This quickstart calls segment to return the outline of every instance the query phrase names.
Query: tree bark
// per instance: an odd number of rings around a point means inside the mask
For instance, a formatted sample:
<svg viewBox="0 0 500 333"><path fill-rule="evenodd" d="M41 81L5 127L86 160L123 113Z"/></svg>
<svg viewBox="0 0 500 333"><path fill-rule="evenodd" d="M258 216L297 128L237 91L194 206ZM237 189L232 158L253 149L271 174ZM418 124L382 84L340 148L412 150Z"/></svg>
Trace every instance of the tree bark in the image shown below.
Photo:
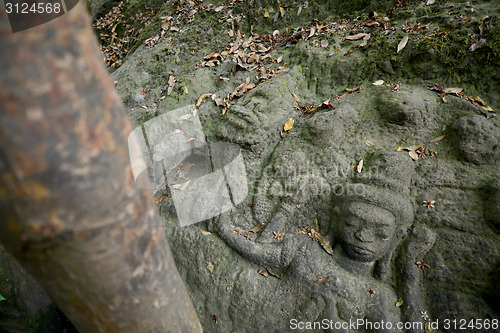
<svg viewBox="0 0 500 333"><path fill-rule="evenodd" d="M80 3L75 8L59 18L29 30L12 33L5 12L0 10L0 168L0 241L40 283L80 332L201 332L201 327L182 281L177 271L149 190L139 189L135 184L126 143L131 127L105 67L84 6Z"/></svg>

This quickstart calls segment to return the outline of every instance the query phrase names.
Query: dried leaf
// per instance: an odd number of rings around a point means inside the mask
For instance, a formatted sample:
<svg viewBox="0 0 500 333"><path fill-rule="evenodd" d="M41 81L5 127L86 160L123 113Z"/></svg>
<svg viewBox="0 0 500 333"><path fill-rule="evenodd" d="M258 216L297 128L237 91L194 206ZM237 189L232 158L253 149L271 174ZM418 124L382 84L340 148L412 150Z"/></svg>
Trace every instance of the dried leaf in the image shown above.
<svg viewBox="0 0 500 333"><path fill-rule="evenodd" d="M363 167L363 163L364 163L363 159L361 159L358 164L357 167L357 172L360 173L361 173Z"/></svg>
<svg viewBox="0 0 500 333"><path fill-rule="evenodd" d="M407 34L401 41L398 45L397 49L397 53L398 53L403 49L404 49L407 44L409 38Z"/></svg>
<svg viewBox="0 0 500 333"><path fill-rule="evenodd" d="M283 56L280 56L277 60L277 62L278 64L282 62L283 58Z"/></svg>
<svg viewBox="0 0 500 333"><path fill-rule="evenodd" d="M256 233L262 229L264 225L261 221L258 225L248 230L248 232L251 232Z"/></svg>
<svg viewBox="0 0 500 333"><path fill-rule="evenodd" d="M190 113L185 115L184 115L178 118L178 120L187 120L191 118L192 116L192 114Z"/></svg>
<svg viewBox="0 0 500 333"><path fill-rule="evenodd" d="M296 102L299 103L301 102L300 98L294 93L292 93L293 96Z"/></svg>
<svg viewBox="0 0 500 333"><path fill-rule="evenodd" d="M313 229L311 229L311 233L313 234L314 238L318 240L325 251L331 255L333 255L333 250L330 244L326 239Z"/></svg>
<svg viewBox="0 0 500 333"><path fill-rule="evenodd" d="M292 118L290 118L285 124L283 129L285 130L283 131L288 131L293 127L294 123L294 119Z"/></svg>
<svg viewBox="0 0 500 333"><path fill-rule="evenodd" d="M425 333L432 333L434 332L432 328L431 328L429 323L427 320L425 323Z"/></svg>
<svg viewBox="0 0 500 333"><path fill-rule="evenodd" d="M175 77L172 75L171 74L168 81L168 85L171 87L173 87L175 83Z"/></svg>
<svg viewBox="0 0 500 333"><path fill-rule="evenodd" d="M268 277L268 273L264 271L260 270L258 270L257 273L262 275L267 278Z"/></svg>
<svg viewBox="0 0 500 333"><path fill-rule="evenodd" d="M482 106L482 107L485 111L489 111L492 112L497 113L497 111L493 109L489 106Z"/></svg>
<svg viewBox="0 0 500 333"><path fill-rule="evenodd" d="M399 145L396 149L397 152L402 151L404 148L400 146Z"/></svg>
<svg viewBox="0 0 500 333"><path fill-rule="evenodd" d="M364 33L358 33L358 34L347 36L344 38L347 40L358 40L370 34Z"/></svg>
<svg viewBox="0 0 500 333"><path fill-rule="evenodd" d="M264 9L264 17L267 18L269 17L269 13L267 9Z"/></svg>
<svg viewBox="0 0 500 333"><path fill-rule="evenodd" d="M463 88L447 88L443 90L443 93L448 94L453 94L457 95L463 92Z"/></svg>
<svg viewBox="0 0 500 333"><path fill-rule="evenodd" d="M211 93L207 93L203 95L202 95L198 100L195 106L195 108L199 108L205 99L211 97L212 95Z"/></svg>
<svg viewBox="0 0 500 333"><path fill-rule="evenodd" d="M403 299L401 298L399 298L395 305L397 307L401 307L399 306L403 305Z"/></svg>
<svg viewBox="0 0 500 333"><path fill-rule="evenodd" d="M414 160L418 160L418 155L415 151L411 150L413 151L409 151L409 156Z"/></svg>
<svg viewBox="0 0 500 333"><path fill-rule="evenodd" d="M207 231L201 230L201 233L206 236L209 235L213 234L212 233Z"/></svg>
<svg viewBox="0 0 500 333"><path fill-rule="evenodd" d="M253 54L249 56L246 60L246 62L250 64L250 63L254 63L259 61L260 55L256 53L253 53Z"/></svg>
<svg viewBox="0 0 500 333"><path fill-rule="evenodd" d="M191 139L190 137L187 141L187 143L191 142L197 139L193 137Z"/></svg>
<svg viewBox="0 0 500 333"><path fill-rule="evenodd" d="M307 39L312 38L310 37L314 36L315 32L316 32L316 28L314 27L312 27L310 31L310 33Z"/></svg>
<svg viewBox="0 0 500 333"><path fill-rule="evenodd" d="M375 86L378 86L383 85L384 81L385 80L379 80L375 81L374 83L371 83Z"/></svg>
<svg viewBox="0 0 500 333"><path fill-rule="evenodd" d="M285 13L283 6L282 8L281 6L279 10L280 10L281 17L284 17Z"/></svg>
<svg viewBox="0 0 500 333"><path fill-rule="evenodd" d="M364 142L367 146L372 147L376 145L372 142L368 140L364 140Z"/></svg>
<svg viewBox="0 0 500 333"><path fill-rule="evenodd" d="M468 52L473 52L481 47L486 43L486 39L482 38L474 43L469 47Z"/></svg>
<svg viewBox="0 0 500 333"><path fill-rule="evenodd" d="M435 0L427 0L426 6L427 5L431 5L435 3Z"/></svg>
<svg viewBox="0 0 500 333"><path fill-rule="evenodd" d="M479 97L477 96L467 96L468 98L471 102L475 102L482 105L487 105L487 103Z"/></svg>
<svg viewBox="0 0 500 333"><path fill-rule="evenodd" d="M213 272L215 267L214 267L213 263L209 262L207 262L207 270L211 273Z"/></svg>
<svg viewBox="0 0 500 333"><path fill-rule="evenodd" d="M188 94L188 90L187 86L184 86L183 89L184 93L187 94Z"/></svg>
<svg viewBox="0 0 500 333"><path fill-rule="evenodd" d="M429 142L432 142L430 143L438 142L442 140L446 137L446 134L444 134L436 138L435 138Z"/></svg>
<svg viewBox="0 0 500 333"><path fill-rule="evenodd" d="M314 282L318 285L321 285L331 281L331 279L323 278L319 279Z"/></svg>
<svg viewBox="0 0 500 333"><path fill-rule="evenodd" d="M297 16L299 16L302 10L302 6L300 6L297 12Z"/></svg>

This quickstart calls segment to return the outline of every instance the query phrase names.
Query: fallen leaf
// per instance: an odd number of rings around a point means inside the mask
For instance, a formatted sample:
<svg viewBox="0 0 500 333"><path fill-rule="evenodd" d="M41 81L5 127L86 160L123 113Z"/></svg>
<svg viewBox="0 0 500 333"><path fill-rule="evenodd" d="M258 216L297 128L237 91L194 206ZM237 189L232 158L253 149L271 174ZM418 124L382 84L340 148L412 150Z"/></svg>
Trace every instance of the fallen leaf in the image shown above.
<svg viewBox="0 0 500 333"><path fill-rule="evenodd" d="M418 160L418 155L415 151L411 150L413 151L409 151L409 156L414 160Z"/></svg>
<svg viewBox="0 0 500 333"><path fill-rule="evenodd" d="M427 0L426 6L427 5L431 5L435 3L435 0Z"/></svg>
<svg viewBox="0 0 500 333"><path fill-rule="evenodd" d="M183 89L184 93L187 94L188 94L188 90L187 86L184 86Z"/></svg>
<svg viewBox="0 0 500 333"><path fill-rule="evenodd" d="M277 60L277 62L278 64L282 62L283 56L280 56Z"/></svg>
<svg viewBox="0 0 500 333"><path fill-rule="evenodd" d="M293 127L294 123L294 119L292 118L290 118L285 124L283 129L287 132L288 131Z"/></svg>
<svg viewBox="0 0 500 333"><path fill-rule="evenodd" d="M187 114L182 116L177 119L179 120L187 120L191 118L192 116L191 112L190 114Z"/></svg>
<svg viewBox="0 0 500 333"><path fill-rule="evenodd" d="M371 83L375 86L378 86L383 85L384 81L385 80L379 80L375 81L374 83Z"/></svg>
<svg viewBox="0 0 500 333"><path fill-rule="evenodd" d="M358 33L358 34L347 36L346 35L345 39L350 40L358 40L370 34L364 33Z"/></svg>
<svg viewBox="0 0 500 333"><path fill-rule="evenodd" d="M215 267L214 267L213 263L209 262L207 262L207 270L211 273L213 272Z"/></svg>
<svg viewBox="0 0 500 333"><path fill-rule="evenodd" d="M438 142L442 140L446 137L446 134L444 134L436 138L435 138L429 142L432 142L430 143Z"/></svg>
<svg viewBox="0 0 500 333"><path fill-rule="evenodd" d="M319 279L314 282L318 285L321 285L331 281L331 279L323 278Z"/></svg>
<svg viewBox="0 0 500 333"><path fill-rule="evenodd" d="M311 229L311 232L312 236L315 240L319 241L324 250L331 255L333 255L333 250L329 242L321 235L313 229Z"/></svg>
<svg viewBox="0 0 500 333"><path fill-rule="evenodd" d="M281 17L284 17L285 13L283 6L282 8L281 6L279 10L280 10Z"/></svg>
<svg viewBox="0 0 500 333"><path fill-rule="evenodd" d="M364 142L367 146L372 147L376 145L372 142L368 140L364 140Z"/></svg>
<svg viewBox="0 0 500 333"><path fill-rule="evenodd" d="M212 95L211 93L207 93L201 96L200 97L197 102L195 106L195 108L199 108L205 99L211 97Z"/></svg>
<svg viewBox="0 0 500 333"><path fill-rule="evenodd" d="M485 111L489 111L492 112L497 113L497 111L493 109L489 106L482 106L482 107Z"/></svg>
<svg viewBox="0 0 500 333"><path fill-rule="evenodd" d="M457 95L463 92L463 88L447 88L443 90L443 93L448 94L453 94Z"/></svg>
<svg viewBox="0 0 500 333"><path fill-rule="evenodd" d="M187 141L187 143L191 142L197 139L193 137L194 138L189 138Z"/></svg>
<svg viewBox="0 0 500 333"><path fill-rule="evenodd" d="M404 49L407 44L409 38L407 34L401 41L398 45L397 49L397 53L398 53L403 49Z"/></svg>
<svg viewBox="0 0 500 333"><path fill-rule="evenodd" d="M256 53L253 53L253 54L249 56L246 60L246 62L250 64L250 63L254 63L259 61L260 55Z"/></svg>
<svg viewBox="0 0 500 333"><path fill-rule="evenodd" d="M432 328L431 328L429 323L427 320L425 323L425 333L432 333L434 332Z"/></svg>
<svg viewBox="0 0 500 333"><path fill-rule="evenodd" d="M213 313L212 318L215 322L216 325L218 321L218 317L215 313L214 315Z"/></svg>
<svg viewBox="0 0 500 333"><path fill-rule="evenodd" d="M297 16L299 16L302 10L302 6L300 6L297 12Z"/></svg>
<svg viewBox="0 0 500 333"><path fill-rule="evenodd" d="M201 233L206 236L209 235L213 234L212 233L207 231L201 230Z"/></svg>
<svg viewBox="0 0 500 333"><path fill-rule="evenodd" d="M361 173L363 166L363 159L361 159L358 164L357 167L357 172L360 173Z"/></svg>
<svg viewBox="0 0 500 333"><path fill-rule="evenodd" d="M487 103L479 97L477 96L467 96L467 97L470 101L474 103L475 102L482 105L487 105Z"/></svg>
<svg viewBox="0 0 500 333"><path fill-rule="evenodd" d="M263 227L264 226L262 222L261 221L258 225L248 230L250 232L256 233L262 229Z"/></svg>
<svg viewBox="0 0 500 333"><path fill-rule="evenodd" d="M469 47L468 52L473 52L481 47L486 43L486 39L482 38L474 43Z"/></svg>
<svg viewBox="0 0 500 333"><path fill-rule="evenodd" d="M269 13L266 8L265 10L264 8L264 17L267 18L269 17Z"/></svg>
<svg viewBox="0 0 500 333"><path fill-rule="evenodd" d="M396 307L400 307L403 303L403 299L401 298L399 298L395 305Z"/></svg>
<svg viewBox="0 0 500 333"><path fill-rule="evenodd" d="M267 278L268 277L268 273L264 271L260 270L258 270L257 273L262 275Z"/></svg>
<svg viewBox="0 0 500 333"><path fill-rule="evenodd" d="M296 102L299 103L301 102L300 98L294 93L292 93L293 96Z"/></svg>
<svg viewBox="0 0 500 333"><path fill-rule="evenodd" d="M171 87L173 87L175 83L175 77L172 75L171 74L168 81L168 85Z"/></svg>
<svg viewBox="0 0 500 333"><path fill-rule="evenodd" d="M307 39L312 38L310 37L314 36L315 32L316 32L316 28L314 27L312 27L310 31L310 33Z"/></svg>

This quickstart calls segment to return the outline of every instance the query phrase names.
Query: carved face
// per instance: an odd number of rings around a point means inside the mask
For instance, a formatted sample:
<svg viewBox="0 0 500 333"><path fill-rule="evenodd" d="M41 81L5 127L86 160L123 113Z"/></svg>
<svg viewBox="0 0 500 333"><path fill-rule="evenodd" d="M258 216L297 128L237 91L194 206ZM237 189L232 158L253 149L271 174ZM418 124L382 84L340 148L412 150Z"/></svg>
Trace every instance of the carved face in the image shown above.
<svg viewBox="0 0 500 333"><path fill-rule="evenodd" d="M381 258L390 251L395 241L396 222L393 214L386 210L373 205L361 202L352 202L347 204L344 213L342 224L340 230L340 242L344 251L351 259L364 262L372 262Z"/></svg>

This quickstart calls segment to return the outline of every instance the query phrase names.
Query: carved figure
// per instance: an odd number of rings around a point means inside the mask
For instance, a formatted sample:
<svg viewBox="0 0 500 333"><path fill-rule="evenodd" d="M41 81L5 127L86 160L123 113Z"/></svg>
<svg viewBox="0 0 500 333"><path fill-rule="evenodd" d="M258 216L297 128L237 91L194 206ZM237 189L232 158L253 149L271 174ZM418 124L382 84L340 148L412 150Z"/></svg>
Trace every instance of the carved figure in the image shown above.
<svg viewBox="0 0 500 333"><path fill-rule="evenodd" d="M321 319L325 318L337 323L358 322L357 332L398 332L403 330L393 326L387 327L374 326L384 322L394 324L403 320L419 320L421 307L419 276L418 268L414 264L416 257L426 252L432 247L435 236L426 230L415 231L405 245L403 271L402 280L404 296L411 298L406 300L404 315L396 303L402 295L398 295L391 284L386 281L393 251L401 242L410 229L413 219L413 207L405 197L390 184L401 187L401 182L387 181L382 188L384 176L372 179L362 179L363 183L344 183L341 200L335 200L338 211L333 220L334 225L332 238L336 241L332 256L321 250L318 243L311 241L310 237L294 233L283 234L282 239L276 233L276 226L283 225L283 215L279 214L267 224L258 239L254 240L243 237L234 231L231 223L247 216L242 211L232 215L222 215L216 224L218 234L236 251L257 264L288 272L287 277L303 281L305 286L313 286L314 292L325 301L314 303L324 305L316 311L317 318L304 318L304 320ZM350 332L349 326L336 327L337 332Z"/></svg>

